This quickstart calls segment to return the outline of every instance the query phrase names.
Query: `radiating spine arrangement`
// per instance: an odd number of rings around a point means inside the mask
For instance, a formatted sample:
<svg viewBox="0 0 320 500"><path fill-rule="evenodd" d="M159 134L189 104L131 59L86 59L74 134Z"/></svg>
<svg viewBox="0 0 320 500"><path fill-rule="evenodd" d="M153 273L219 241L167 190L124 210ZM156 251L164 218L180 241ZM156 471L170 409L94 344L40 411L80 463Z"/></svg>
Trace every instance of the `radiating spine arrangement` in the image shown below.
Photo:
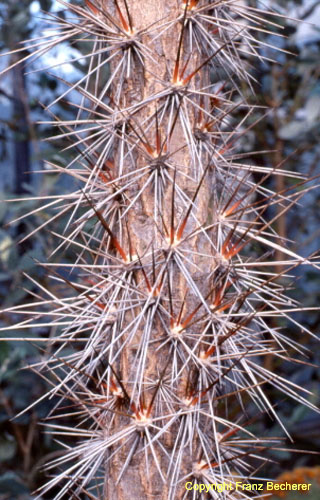
<svg viewBox="0 0 320 500"><path fill-rule="evenodd" d="M74 157L66 166L61 152L61 164L48 163L52 172L70 175L76 188L68 194L49 198L45 205L56 210L48 223L64 215L66 222L65 231L57 237L57 252L73 249L74 263L41 263L60 288L60 295L40 284L31 303L14 308L15 313L27 315L16 328L56 327L56 334L48 339L52 354L33 366L52 386L47 396L56 397L57 405L45 425L61 443L66 436L63 454L46 465L49 481L37 492L38 498L71 499L239 499L253 496L244 490L236 490L236 482L250 483L266 460L266 449L281 447L275 439L257 437L251 432L252 407L256 407L255 421L267 415L282 424L263 389L266 382L312 408L305 390L264 367L265 356L288 357L287 350L301 351L298 343L273 323L276 317L298 324L289 314L304 309L286 294L284 279L300 264L319 266L315 259L303 259L290 250L274 229L274 223L313 188L300 173L256 165L253 156L243 154L240 149L253 122L249 120L255 108L251 62L264 57L257 34L266 33L277 23L274 16L240 0L144 0L85 0L82 5L58 0L68 14L63 18L50 13L44 37L27 42L31 62L63 42L76 42L84 53L73 58L87 63L88 71L76 82L59 81L67 88L46 111L52 114L51 125L62 131L52 137L65 140ZM50 108L63 98L74 111L74 119L66 121L56 117ZM281 192L272 192L272 177L277 175L292 177L296 181ZM283 271L276 270L275 253L280 247L286 259L280 263ZM206 488L207 492L198 485L227 484L231 489ZM66 417L74 419L72 427L64 424Z"/></svg>

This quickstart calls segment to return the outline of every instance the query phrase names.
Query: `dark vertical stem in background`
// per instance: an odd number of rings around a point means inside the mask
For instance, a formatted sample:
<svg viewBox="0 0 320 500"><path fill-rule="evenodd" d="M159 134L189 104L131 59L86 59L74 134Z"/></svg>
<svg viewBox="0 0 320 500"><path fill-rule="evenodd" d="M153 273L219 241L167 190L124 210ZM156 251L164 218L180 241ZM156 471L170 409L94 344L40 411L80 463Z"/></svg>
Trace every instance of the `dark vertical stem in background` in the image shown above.
<svg viewBox="0 0 320 500"><path fill-rule="evenodd" d="M26 190L24 184L31 182L31 169L30 146L29 132L27 100L26 77L24 73L25 70L23 65L17 65L12 71L13 106L13 121L15 125L14 142L14 157L15 179L15 193L19 195L26 193Z"/></svg>
<svg viewBox="0 0 320 500"><path fill-rule="evenodd" d="M278 65L273 65L271 70L272 82L271 89L272 91L270 104L273 109L274 126L273 131L274 146L273 147L274 151L272 162L274 168L276 169L282 164L284 157L284 142L279 136L280 124L278 110L281 104L281 94L282 72ZM283 245L285 245L285 240L287 232L286 223L286 214L281 214L282 208L279 204L276 209L278 217L275 224L275 229L280 238L283 238ZM284 268L282 263L286 258L285 253L278 248L275 253L276 271L277 273L281 274ZM276 192L283 192L285 188L285 179L284 175L278 174L275 176ZM273 371L274 358L271 356L266 356L264 360L264 367L270 371ZM271 323L274 328L278 328L280 326L278 318L272 318ZM272 339L271 339L273 347L276 348L276 342Z"/></svg>
<svg viewBox="0 0 320 500"><path fill-rule="evenodd" d="M28 116L28 97L26 83L25 69L24 65L20 64L15 67L11 70L13 102L12 119L14 126L13 155L14 153L14 172L15 176L14 187L14 191L16 195L22 195L27 193L26 184L32 184L31 165L30 131ZM32 247L32 241L28 239L18 246L20 255L23 254ZM26 232L26 223L20 222L16 229L16 235L19 241ZM13 63L15 58L21 56L13 56Z"/></svg>
<svg viewBox="0 0 320 500"><path fill-rule="evenodd" d="M10 92L12 99L13 145L12 143L13 153L14 184L12 188L14 194L19 196L27 194L26 184L32 184L32 179L31 172L32 168L31 153L31 136L29 114L29 100L27 84L27 79L25 73L26 69L24 64L18 64L12 68L10 75ZM13 0L7 4L6 16L3 25L3 36L10 50L14 51L21 48L21 41L25 40L29 35L29 29L30 11L29 13L30 0L22 1ZM22 221L15 229L16 235L19 240L26 232L26 224ZM14 64L28 54L24 52L13 53L11 57L10 64ZM32 247L32 241L28 241L19 246L19 253L22 254ZM21 16L23 13L23 21Z"/></svg>

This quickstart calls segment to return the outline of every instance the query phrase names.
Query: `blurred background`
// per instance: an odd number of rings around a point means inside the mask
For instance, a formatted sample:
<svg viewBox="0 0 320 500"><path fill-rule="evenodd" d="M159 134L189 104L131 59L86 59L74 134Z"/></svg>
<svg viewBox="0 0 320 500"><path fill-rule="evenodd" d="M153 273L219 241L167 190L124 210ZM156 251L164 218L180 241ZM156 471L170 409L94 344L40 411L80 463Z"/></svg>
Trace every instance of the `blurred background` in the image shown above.
<svg viewBox="0 0 320 500"><path fill-rule="evenodd" d="M70 179L46 171L48 161L55 162L65 144L59 140L45 141L53 132L49 125L41 124L40 120L52 120L52 115L43 109L59 95L62 83L54 77L73 79L81 77L87 69L86 62L77 62L54 66L71 58L77 51L77 46L64 44L51 50L42 61L36 59L32 65L18 66L0 77L0 198L7 201L0 202L0 300L3 308L23 303L34 286L28 275L45 286L47 282L46 272L35 266L35 260L44 261L54 248L54 242L49 231L35 232L32 237L18 244L23 237L45 223L55 213L50 208L37 210L42 205L33 197L70 191ZM259 59L250 62L256 81L255 89L258 103L273 109L247 133L241 146L244 151L273 151L255 155L255 161L264 166L275 166L285 161L284 168L305 173L312 177L320 174L320 0L277 0L271 4L274 9L283 16L276 19L286 37L277 37L278 28L270 27L274 34L257 34L264 44L261 54L275 62L262 63ZM49 434L44 434L38 424L55 402L45 400L16 420L10 419L45 393L46 385L38 376L23 368L37 359L38 351L34 343L7 341L0 344L0 500L20 499L25 500L32 498L31 493L42 481L41 468L45 461L57 455L59 447ZM43 11L50 11L57 16L65 16L64 7L53 0L0 0L0 71L28 53L5 55L20 46L21 41L39 36L45 25ZM277 221L276 228L280 235L292 240L290 248L304 256L309 255L320 248L320 189L309 191L291 211ZM294 449L315 451L320 449L320 419L318 415L279 394L270 387L268 393L272 401L277 402L277 412L294 440ZM319 400L319 373L320 351L319 345L312 337L289 324L285 325L287 335L302 343L309 351L307 360L309 364L291 364L268 360L267 368L276 371L312 392L311 401L317 404ZM314 467L320 463L317 455L274 451L269 453L272 459L260 474L272 477L299 467ZM320 273L307 266L301 266L295 273L295 289L290 293L308 307L319 306L320 286ZM320 316L320 310L295 315L311 332L317 333ZM265 417L258 432L268 436L281 435L279 426ZM73 112L66 103L60 101L49 110L62 118L73 117ZM283 190L296 181L277 176L276 180L270 180L270 189ZM33 336L30 331L1 331L2 337ZM11 325L20 318L2 314L0 321L1 328ZM265 111L258 109L246 124L254 123ZM50 229L57 232L64 221L58 220L50 225ZM269 46L277 46L285 52L276 52ZM251 6L258 6L257 0L248 0ZM25 213L35 211L33 215L20 219ZM47 73L43 71L44 66L51 67ZM64 153L64 162L68 161L68 153ZM65 253L64 260L73 257ZM259 7L270 6L267 1ZM291 446L287 439L283 446ZM302 20L298 24L293 18Z"/></svg>

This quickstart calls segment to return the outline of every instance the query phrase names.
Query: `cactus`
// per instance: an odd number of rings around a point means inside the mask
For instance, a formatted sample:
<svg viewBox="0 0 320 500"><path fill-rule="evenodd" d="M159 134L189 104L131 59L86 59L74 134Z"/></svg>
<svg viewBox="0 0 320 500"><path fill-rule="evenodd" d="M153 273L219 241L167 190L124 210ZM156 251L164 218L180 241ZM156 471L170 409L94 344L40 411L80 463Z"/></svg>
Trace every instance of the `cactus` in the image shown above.
<svg viewBox="0 0 320 500"><path fill-rule="evenodd" d="M57 254L72 248L75 262L58 264L66 273L57 272L55 262L40 263L60 286L60 295L40 285L32 302L6 311L28 315L15 328L56 327L56 335L47 340L52 352L33 367L50 385L48 396L59 400L45 427L61 442L67 438L63 454L45 465L50 478L36 493L38 499L49 494L55 499L175 499L208 497L199 485L244 482L254 479L254 470L265 462L266 449L277 448L277 441L255 436L250 429L249 405L256 404L258 418L265 413L283 425L262 387L267 383L313 409L303 389L266 368L262 362L267 355L289 360L287 349L300 351L297 343L269 321L271 317L298 323L290 314L304 308L288 297L283 279L299 265L318 266L313 257L303 258L293 252L274 230L273 223L313 188L303 175L283 169L262 167L242 155L239 144L253 124L245 125L255 106L249 60L261 56L255 32L266 31L277 22L273 15L236 0L144 0L85 0L80 4L60 1L70 16L49 18L51 31L27 44L31 61L68 40L83 48L83 60L88 61L88 72L75 83L59 80L67 88L55 101L66 99L75 116L66 122L52 113L51 127L58 127L74 156L68 165L50 163L52 171L70 175L76 185L75 190L47 202L57 210L51 221L63 216L67 219L64 233L57 235ZM266 182L278 174L295 179L295 186L274 193ZM251 494L232 490L225 492L209 491L210 498L250 498ZM284 256L280 271L272 257L279 248ZM73 419L72 427L64 423L65 415ZM75 91L80 96L76 103L70 97ZM312 334L304 325L297 325L305 332ZM276 206L278 215L268 216ZM186 482L196 487L187 491ZM237 111L243 115L237 124Z"/></svg>

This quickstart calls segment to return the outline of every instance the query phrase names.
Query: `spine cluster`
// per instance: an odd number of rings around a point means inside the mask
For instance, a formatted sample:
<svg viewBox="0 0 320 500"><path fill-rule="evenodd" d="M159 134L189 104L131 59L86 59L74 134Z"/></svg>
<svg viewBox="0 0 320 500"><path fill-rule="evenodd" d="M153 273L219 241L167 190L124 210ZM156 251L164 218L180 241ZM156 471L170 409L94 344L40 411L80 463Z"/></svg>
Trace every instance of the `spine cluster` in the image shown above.
<svg viewBox="0 0 320 500"><path fill-rule="evenodd" d="M279 317L297 324L290 314L302 308L286 295L285 278L300 264L318 265L313 259L303 259L291 251L273 229L276 218L285 214L310 188L302 174L256 165L254 158L240 150L253 123L255 81L249 66L262 55L259 37L275 25L275 17L239 0L144 0L85 0L82 4L59 1L66 10L64 18L51 14L45 37L26 43L33 59L66 42L75 43L83 53L75 58L87 66L84 76L74 81L59 80L66 89L46 111L60 100L68 101L75 117L67 121L54 116L51 124L61 131L52 138L64 139L74 158L67 164L48 164L52 171L69 175L76 189L45 202L56 210L48 223L62 216L67 220L63 234L57 234L57 253L73 250L74 262L44 263L54 285L46 289L39 283L33 301L14 310L28 316L19 324L21 328L54 327L56 333L48 339L51 355L33 367L52 385L48 395L56 398L57 404L46 425L60 442L66 439L63 454L45 466L51 477L38 492L38 498L69 499L231 499L251 497L249 492L235 490L236 482L246 484L266 461L266 450L277 446L277 441L253 435L249 425L266 414L282 424L263 387L267 383L311 407L301 388L268 369L263 361L268 355L285 359L300 347L282 328L273 326ZM272 176L291 176L300 190L294 192L293 183L281 192L272 192ZM229 484L229 489L206 487L185 488L186 483L194 485ZM273 256L280 248L285 258L279 271ZM73 419L72 427L65 423L67 417Z"/></svg>

